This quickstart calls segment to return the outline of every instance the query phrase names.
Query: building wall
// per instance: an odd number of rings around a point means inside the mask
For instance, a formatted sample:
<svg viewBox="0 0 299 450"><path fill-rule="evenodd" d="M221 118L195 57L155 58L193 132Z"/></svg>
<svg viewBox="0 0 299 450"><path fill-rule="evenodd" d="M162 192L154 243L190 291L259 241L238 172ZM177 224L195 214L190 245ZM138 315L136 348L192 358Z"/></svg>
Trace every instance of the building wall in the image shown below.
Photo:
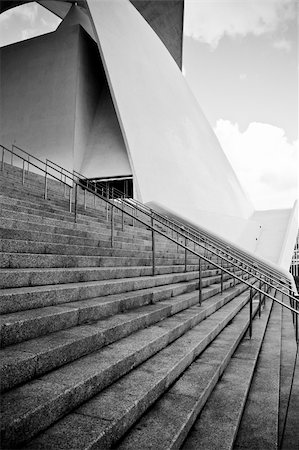
<svg viewBox="0 0 299 450"><path fill-rule="evenodd" d="M132 173L120 128L108 87L97 45L94 41L76 21L74 10L79 9L73 5L71 13L74 25L60 27L56 32L8 46L1 49L1 114L0 142L8 147L14 143L42 160L48 158L72 172L73 168L88 177L127 175ZM78 18L80 23L81 14Z"/></svg>
<svg viewBox="0 0 299 450"><path fill-rule="evenodd" d="M15 44L0 49L1 55L1 119L0 142L8 146L14 143L43 159L47 157L62 164L67 168L73 168L73 154L75 119L75 111L78 53L78 37L79 27L72 27L56 33L52 33Z"/></svg>

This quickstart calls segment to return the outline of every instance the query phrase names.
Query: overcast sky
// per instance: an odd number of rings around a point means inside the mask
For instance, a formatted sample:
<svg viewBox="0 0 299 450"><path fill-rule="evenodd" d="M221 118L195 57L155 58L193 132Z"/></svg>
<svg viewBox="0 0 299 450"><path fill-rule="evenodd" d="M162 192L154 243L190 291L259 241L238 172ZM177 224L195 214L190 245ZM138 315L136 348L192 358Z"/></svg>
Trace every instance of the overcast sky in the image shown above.
<svg viewBox="0 0 299 450"><path fill-rule="evenodd" d="M185 0L184 50L183 61L185 76L248 195L257 209L267 209L283 207L290 207L298 196L298 3L293 0ZM8 11L0 16L0 46L54 30L59 24L59 19L37 4L31 3Z"/></svg>

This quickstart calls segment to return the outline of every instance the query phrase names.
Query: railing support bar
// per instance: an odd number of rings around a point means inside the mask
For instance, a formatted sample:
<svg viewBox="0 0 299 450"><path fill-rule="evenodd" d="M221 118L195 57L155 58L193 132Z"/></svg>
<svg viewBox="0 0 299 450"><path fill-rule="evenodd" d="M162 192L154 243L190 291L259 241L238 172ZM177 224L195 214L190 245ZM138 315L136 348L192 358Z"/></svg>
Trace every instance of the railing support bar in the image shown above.
<svg viewBox="0 0 299 450"><path fill-rule="evenodd" d="M45 172L45 177L44 192L44 197L46 201L47 198L47 163L46 161Z"/></svg>
<svg viewBox="0 0 299 450"><path fill-rule="evenodd" d="M249 308L249 334L250 340L252 337L252 318L253 300L253 291L251 286L250 291Z"/></svg>
<svg viewBox="0 0 299 450"><path fill-rule="evenodd" d="M155 274L155 243L154 226L154 220L152 216L151 218L151 225L152 243L152 271L153 277Z"/></svg>
<svg viewBox="0 0 299 450"><path fill-rule="evenodd" d="M199 289L198 287L199 291L199 304L201 307L202 301L202 276L201 263L201 259L199 256Z"/></svg>
<svg viewBox="0 0 299 450"><path fill-rule="evenodd" d="M112 203L111 208L111 247L115 246L114 245L114 207Z"/></svg>
<svg viewBox="0 0 299 450"><path fill-rule="evenodd" d="M73 190L72 186L70 186L69 191L69 211L71 214L72 210L72 190Z"/></svg>
<svg viewBox="0 0 299 450"><path fill-rule="evenodd" d="M223 293L223 270L221 270L221 296Z"/></svg>
<svg viewBox="0 0 299 450"><path fill-rule="evenodd" d="M185 248L185 256L184 267L184 271L187 272L187 248ZM185 237L185 247L187 247L187 241L188 243L187 238L187 237Z"/></svg>
<svg viewBox="0 0 299 450"><path fill-rule="evenodd" d="M4 147L2 147L2 171L4 171L4 155L5 151Z"/></svg>
<svg viewBox="0 0 299 450"><path fill-rule="evenodd" d="M23 160L22 175L22 185L24 185L25 179L25 160Z"/></svg>
<svg viewBox="0 0 299 450"><path fill-rule="evenodd" d="M79 185L75 184L75 197L74 214L74 219L76 223L77 221L77 215L78 199L78 186Z"/></svg>

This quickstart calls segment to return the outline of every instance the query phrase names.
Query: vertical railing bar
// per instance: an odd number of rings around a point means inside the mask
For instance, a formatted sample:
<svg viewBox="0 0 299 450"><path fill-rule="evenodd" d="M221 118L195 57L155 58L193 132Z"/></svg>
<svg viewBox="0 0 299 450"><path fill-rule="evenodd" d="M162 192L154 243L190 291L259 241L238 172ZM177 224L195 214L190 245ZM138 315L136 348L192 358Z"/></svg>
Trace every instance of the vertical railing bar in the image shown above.
<svg viewBox="0 0 299 450"><path fill-rule="evenodd" d="M115 246L114 245L114 206L115 205L111 204L111 209L110 207L111 211L111 247ZM112 200L113 202L113 199Z"/></svg>
<svg viewBox="0 0 299 450"><path fill-rule="evenodd" d="M77 210L78 204L77 206L78 200L78 186L76 182L75 187L75 197L74 214L74 219L76 223L77 221Z"/></svg>
<svg viewBox="0 0 299 450"><path fill-rule="evenodd" d="M124 231L124 201L122 197L122 231Z"/></svg>
<svg viewBox="0 0 299 450"><path fill-rule="evenodd" d="M221 270L221 296L223 293L223 270Z"/></svg>
<svg viewBox="0 0 299 450"><path fill-rule="evenodd" d="M201 263L201 259L199 256L199 303L200 307L202 303L202 276Z"/></svg>
<svg viewBox="0 0 299 450"><path fill-rule="evenodd" d="M261 311L262 295L261 291L262 289L262 283L260 279L259 286L260 291L259 294L259 304L258 313L260 319L261 316Z"/></svg>
<svg viewBox="0 0 299 450"><path fill-rule="evenodd" d="M23 162L22 175L22 185L24 185L25 179L25 161L23 158Z"/></svg>
<svg viewBox="0 0 299 450"><path fill-rule="evenodd" d="M154 220L152 215L151 220L151 225L152 243L152 275L155 276L155 243L154 226Z"/></svg>
<svg viewBox="0 0 299 450"><path fill-rule="evenodd" d="M44 191L45 191L44 193L44 197L46 201L47 199L47 162L46 160L45 171L45 178Z"/></svg>
<svg viewBox="0 0 299 450"><path fill-rule="evenodd" d="M253 298L252 299L253 295L252 287L250 287L250 291L249 308L249 334L250 340L252 337L252 314Z"/></svg>
<svg viewBox="0 0 299 450"><path fill-rule="evenodd" d="M13 149L14 149L14 145L12 145L11 160L11 167L13 164L13 158L14 154Z"/></svg>
<svg viewBox="0 0 299 450"><path fill-rule="evenodd" d="M109 215L109 208L108 201L106 203L106 221L108 221ZM109 191L107 187L107 184L106 187L106 196L107 200L109 200Z"/></svg>
<svg viewBox="0 0 299 450"><path fill-rule="evenodd" d="M184 267L184 271L187 272L187 247L186 249L187 245L187 238L185 234L185 256Z"/></svg>
<svg viewBox="0 0 299 450"><path fill-rule="evenodd" d="M69 211L71 214L72 210L72 188L73 190L72 186L69 186Z"/></svg>
<svg viewBox="0 0 299 450"><path fill-rule="evenodd" d="M4 171L4 155L5 151L4 147L2 147L2 171Z"/></svg>

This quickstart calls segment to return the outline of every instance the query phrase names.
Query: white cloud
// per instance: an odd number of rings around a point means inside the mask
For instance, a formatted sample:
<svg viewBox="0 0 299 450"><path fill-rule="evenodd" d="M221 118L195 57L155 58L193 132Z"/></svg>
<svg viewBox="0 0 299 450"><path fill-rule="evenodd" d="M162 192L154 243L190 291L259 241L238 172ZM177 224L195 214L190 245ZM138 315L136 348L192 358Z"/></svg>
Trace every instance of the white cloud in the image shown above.
<svg viewBox="0 0 299 450"><path fill-rule="evenodd" d="M292 42L286 39L281 39L277 41L276 40L273 44L273 47L279 50L283 50L289 52L290 52L292 48Z"/></svg>
<svg viewBox="0 0 299 450"><path fill-rule="evenodd" d="M251 34L258 36L264 34L273 32L280 28L284 29L287 25L288 20L296 18L296 2L293 0L268 0L256 1L258 0L235 1L219 0L215 2L211 0L186 0L185 9L185 18L184 31L186 35L205 43L209 44L211 48L215 49L222 37L226 35L231 37L244 36Z"/></svg>
<svg viewBox="0 0 299 450"><path fill-rule="evenodd" d="M214 130L241 183L257 209L266 209L286 207L291 207L298 195L298 141L291 143L288 142L283 129L277 127L269 124L252 122L244 132L240 132L238 124L234 124L227 120L219 119Z"/></svg>
<svg viewBox="0 0 299 450"><path fill-rule="evenodd" d="M33 2L33 3L26 4L13 8L2 13L0 17L1 22L4 22L8 20L13 16L16 16L27 22L29 22L31 25L34 24L38 14L38 7L37 3Z"/></svg>

